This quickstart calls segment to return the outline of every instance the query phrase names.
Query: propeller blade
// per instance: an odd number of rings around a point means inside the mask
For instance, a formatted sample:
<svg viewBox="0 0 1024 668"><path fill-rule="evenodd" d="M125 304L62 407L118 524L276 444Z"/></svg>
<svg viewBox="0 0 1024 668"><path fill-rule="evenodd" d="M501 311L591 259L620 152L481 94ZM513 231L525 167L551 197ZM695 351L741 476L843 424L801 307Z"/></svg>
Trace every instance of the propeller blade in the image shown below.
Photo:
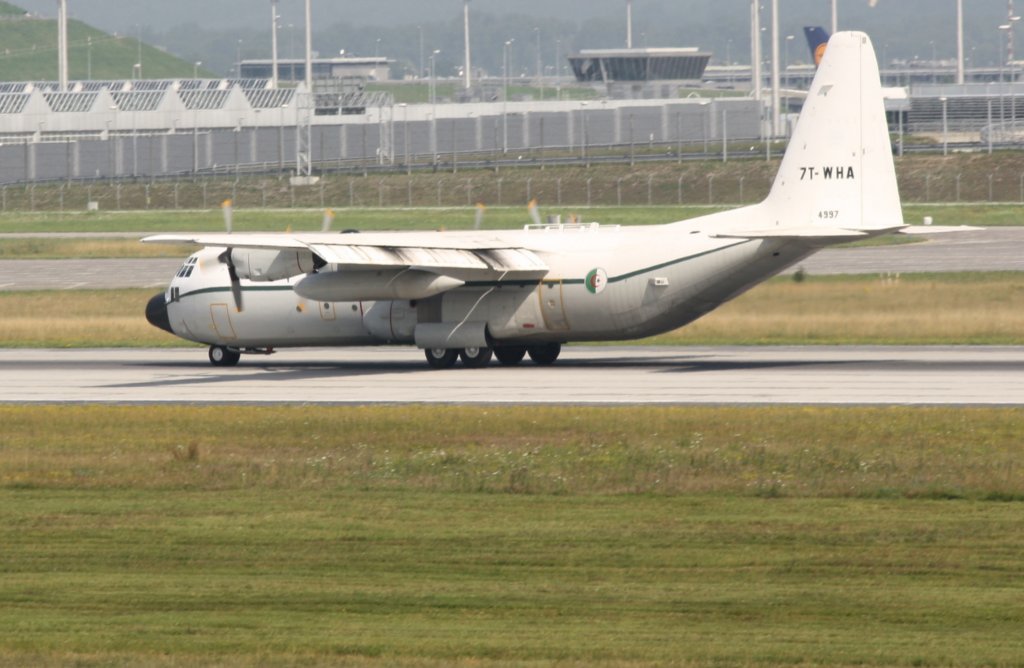
<svg viewBox="0 0 1024 668"><path fill-rule="evenodd" d="M529 202L528 208L530 216L535 224L539 226L542 225L541 217L538 208L537 201L538 200L534 199Z"/></svg>
<svg viewBox="0 0 1024 668"><path fill-rule="evenodd" d="M228 234L232 233L233 213L233 209L232 200L228 199L221 204L224 221L226 231Z"/></svg>
<svg viewBox="0 0 1024 668"><path fill-rule="evenodd" d="M329 208L324 210L324 214L322 224L322 232L326 232L330 231L331 226L335 217L333 210Z"/></svg>
<svg viewBox="0 0 1024 668"><path fill-rule="evenodd" d="M239 278L231 256L233 250L230 247L218 256L218 260L227 266L228 273L230 281L230 288L236 310L240 313L243 309L243 304L242 291Z"/></svg>
<svg viewBox="0 0 1024 668"><path fill-rule="evenodd" d="M485 214L486 206L481 202L476 203L476 210L474 226L474 230L479 230L481 227L481 225Z"/></svg>
<svg viewBox="0 0 1024 668"><path fill-rule="evenodd" d="M242 313L243 309L242 291L239 279L233 265L229 265L229 276L231 280L231 291L234 303L237 311Z"/></svg>

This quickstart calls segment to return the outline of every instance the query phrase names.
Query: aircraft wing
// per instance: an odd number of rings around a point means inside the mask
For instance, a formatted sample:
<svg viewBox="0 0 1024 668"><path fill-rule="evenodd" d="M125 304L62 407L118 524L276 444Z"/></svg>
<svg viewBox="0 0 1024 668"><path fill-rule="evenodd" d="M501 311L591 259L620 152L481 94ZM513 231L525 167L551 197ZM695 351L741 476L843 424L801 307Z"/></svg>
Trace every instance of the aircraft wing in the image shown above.
<svg viewBox="0 0 1024 668"><path fill-rule="evenodd" d="M380 269L413 268L470 280L498 277L532 279L542 278L549 270L546 264L531 250L486 233L458 234L441 234L433 232L411 232L407 233L370 233L348 234L326 233L284 234L169 234L146 237L141 241L149 243L191 243L207 246L276 251L308 251L338 269Z"/></svg>

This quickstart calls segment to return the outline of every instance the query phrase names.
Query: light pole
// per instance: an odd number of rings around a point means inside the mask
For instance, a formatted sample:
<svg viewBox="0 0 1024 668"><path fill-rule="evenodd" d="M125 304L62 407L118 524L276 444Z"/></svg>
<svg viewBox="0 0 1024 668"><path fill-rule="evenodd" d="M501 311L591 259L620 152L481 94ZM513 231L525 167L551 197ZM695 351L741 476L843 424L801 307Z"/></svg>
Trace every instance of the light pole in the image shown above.
<svg viewBox="0 0 1024 668"><path fill-rule="evenodd" d="M962 0L957 0L957 66L956 83L962 86L965 82L964 47L963 26L963 7Z"/></svg>
<svg viewBox="0 0 1024 668"><path fill-rule="evenodd" d="M202 65L202 61L195 61L193 64L193 79L198 79L198 68Z"/></svg>
<svg viewBox="0 0 1024 668"><path fill-rule="evenodd" d="M278 13L278 0L271 0L271 12L272 16L271 37L272 56L271 89L278 89L278 42L277 33L279 16Z"/></svg>
<svg viewBox="0 0 1024 668"><path fill-rule="evenodd" d="M430 69L431 95L432 112L431 119L431 145L433 157L433 164L436 165L438 160L437 155L438 150L437 143L437 121L436 100L437 96L436 79L436 63L436 57L441 51L435 48L430 55Z"/></svg>
<svg viewBox="0 0 1024 668"><path fill-rule="evenodd" d="M411 175L411 168L409 152L410 151L409 136L408 113L408 107L407 103L399 103L400 108L403 110L403 133L404 155L404 162L406 166L406 173Z"/></svg>
<svg viewBox="0 0 1024 668"><path fill-rule="evenodd" d="M469 0L464 0L464 80L464 86L467 91L471 89L472 83L472 72L471 59L470 36L469 7Z"/></svg>
<svg viewBox="0 0 1024 668"><path fill-rule="evenodd" d="M504 45L503 60L503 97L502 113L503 121L503 143L502 141L503 154L507 154L508 148L508 114L507 109L509 82L509 54L510 46L514 43L514 38L505 41Z"/></svg>
<svg viewBox="0 0 1024 668"><path fill-rule="evenodd" d="M436 105L436 90L435 67L436 57L440 52L440 50L434 49L429 57L429 83L428 87L429 91L429 100L432 105Z"/></svg>
<svg viewBox="0 0 1024 668"><path fill-rule="evenodd" d="M121 161L121 146L117 139L117 134L119 130L118 106L115 104L110 105L111 118L107 123L107 138L110 143L110 172L111 176L117 176L121 170L118 169L118 165ZM110 129L113 124L113 130Z"/></svg>
<svg viewBox="0 0 1024 668"><path fill-rule="evenodd" d="M556 99L560 101L561 99L561 79L560 75L561 71L561 38L556 39L555 64L554 72L556 88Z"/></svg>
<svg viewBox="0 0 1024 668"><path fill-rule="evenodd" d="M752 85L755 100L760 102L762 97L762 75L761 71L762 59L760 13L760 0L752 0L751 5L751 47ZM762 105L758 104L759 126L761 126L761 118L763 114L763 110Z"/></svg>
<svg viewBox="0 0 1024 668"><path fill-rule="evenodd" d="M540 99L544 100L543 89L543 80L541 47L541 35L539 26L534 28L536 40L536 76L538 85L540 89Z"/></svg>
<svg viewBox="0 0 1024 668"><path fill-rule="evenodd" d="M581 151L581 156L584 160L585 167L589 167L588 152L589 136L586 111L588 105L588 101L581 101L581 128L582 132Z"/></svg>
<svg viewBox="0 0 1024 668"><path fill-rule="evenodd" d="M243 42L243 39L238 39L236 49L236 65L235 72L236 78L241 78L241 50Z"/></svg>
<svg viewBox="0 0 1024 668"><path fill-rule="evenodd" d="M933 84L937 83L937 60L935 40L929 41L931 48L931 52L932 56L931 60L932 82Z"/></svg>
<svg viewBox="0 0 1024 668"><path fill-rule="evenodd" d="M377 37L375 41L375 60L380 58L379 57L380 47L381 42L381 38Z"/></svg>
<svg viewBox="0 0 1024 668"><path fill-rule="evenodd" d="M1000 58L1000 73L999 77L1001 82L1005 82L1004 72L1005 66L1008 61L1009 45L1009 35L1012 27L1010 23L998 25L998 29L1005 34L1005 49Z"/></svg>
<svg viewBox="0 0 1024 668"><path fill-rule="evenodd" d="M632 31L632 0L627 0L627 31L626 48L629 49L633 48Z"/></svg>
<svg viewBox="0 0 1024 668"><path fill-rule="evenodd" d="M942 107L943 149L943 156L948 156L948 133L947 110L947 106L948 98L945 96L941 96L940 100Z"/></svg>
<svg viewBox="0 0 1024 668"><path fill-rule="evenodd" d="M772 126L771 133L772 137L778 137L781 133L780 85L781 86L779 66L779 0L772 0L771 13L772 65Z"/></svg>
<svg viewBox="0 0 1024 668"><path fill-rule="evenodd" d="M699 103L702 110L702 124L703 150L704 156L707 157L708 151L709 120L708 107L710 105L710 101L703 101Z"/></svg>

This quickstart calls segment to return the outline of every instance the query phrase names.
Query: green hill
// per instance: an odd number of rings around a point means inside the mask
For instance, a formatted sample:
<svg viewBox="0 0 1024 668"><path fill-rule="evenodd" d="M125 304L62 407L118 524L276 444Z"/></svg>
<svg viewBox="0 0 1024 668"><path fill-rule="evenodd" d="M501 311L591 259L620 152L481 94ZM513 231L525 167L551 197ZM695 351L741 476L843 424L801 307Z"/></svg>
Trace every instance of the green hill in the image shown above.
<svg viewBox="0 0 1024 668"><path fill-rule="evenodd" d="M36 18L14 5L0 1L0 77L1 81L57 80L57 20ZM111 35L76 20L69 20L68 27L69 54L69 78L73 80L86 79L132 79L134 63L139 62L139 47L136 38ZM142 43L142 77L148 79L182 77L192 77L193 64L147 44ZM208 71L199 69L200 76L211 76Z"/></svg>

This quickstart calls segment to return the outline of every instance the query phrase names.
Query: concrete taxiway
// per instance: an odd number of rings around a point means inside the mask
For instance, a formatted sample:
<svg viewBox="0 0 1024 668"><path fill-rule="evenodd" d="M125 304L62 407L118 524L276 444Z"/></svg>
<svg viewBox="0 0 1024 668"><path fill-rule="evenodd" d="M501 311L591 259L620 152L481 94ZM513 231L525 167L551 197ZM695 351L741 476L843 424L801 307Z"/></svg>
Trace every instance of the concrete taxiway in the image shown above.
<svg viewBox="0 0 1024 668"><path fill-rule="evenodd" d="M555 366L539 367L527 362L518 367L456 368L439 372L428 368L420 351L410 348L289 349L270 357L247 356L234 368L214 368L207 362L205 349L160 349L0 350L0 403L71 402L130 403L250 403L385 404L404 403L515 404L756 404L957 405L1024 406L1024 347L640 347L568 346Z"/></svg>
<svg viewBox="0 0 1024 668"><path fill-rule="evenodd" d="M1024 227L1002 227L933 236L920 243L890 246L826 249L806 259L798 266L811 275L981 271L1024 271ZM91 289L128 288L132 287L160 289L164 288L185 258L160 258L156 259L56 260L0 260L0 290Z"/></svg>

